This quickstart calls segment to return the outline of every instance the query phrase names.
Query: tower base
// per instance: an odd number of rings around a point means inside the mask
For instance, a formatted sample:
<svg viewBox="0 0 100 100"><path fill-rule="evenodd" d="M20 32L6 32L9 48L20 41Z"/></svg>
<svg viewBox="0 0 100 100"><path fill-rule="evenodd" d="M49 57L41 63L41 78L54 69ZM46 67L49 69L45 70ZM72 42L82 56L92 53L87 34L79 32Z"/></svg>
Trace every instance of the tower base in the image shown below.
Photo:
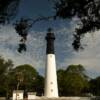
<svg viewBox="0 0 100 100"><path fill-rule="evenodd" d="M44 96L50 98L58 98L58 89L57 80L56 67L55 55L53 54L47 54L47 63L46 70L45 81L45 85Z"/></svg>

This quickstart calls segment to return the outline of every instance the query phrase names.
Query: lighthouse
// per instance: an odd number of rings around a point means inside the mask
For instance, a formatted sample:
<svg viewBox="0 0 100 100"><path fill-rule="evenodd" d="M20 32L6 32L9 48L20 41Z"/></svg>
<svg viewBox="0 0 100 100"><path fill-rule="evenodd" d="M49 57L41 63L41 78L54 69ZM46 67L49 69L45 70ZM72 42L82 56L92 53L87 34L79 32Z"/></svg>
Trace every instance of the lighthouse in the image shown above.
<svg viewBox="0 0 100 100"><path fill-rule="evenodd" d="M59 97L58 96L58 89L57 80L56 65L55 54L54 47L54 43L55 37L54 33L51 32L51 29L48 29L48 32L45 39L46 39L47 43L46 54L47 59L46 57L46 61L45 76L45 81L44 96L50 98L56 97L55 98Z"/></svg>

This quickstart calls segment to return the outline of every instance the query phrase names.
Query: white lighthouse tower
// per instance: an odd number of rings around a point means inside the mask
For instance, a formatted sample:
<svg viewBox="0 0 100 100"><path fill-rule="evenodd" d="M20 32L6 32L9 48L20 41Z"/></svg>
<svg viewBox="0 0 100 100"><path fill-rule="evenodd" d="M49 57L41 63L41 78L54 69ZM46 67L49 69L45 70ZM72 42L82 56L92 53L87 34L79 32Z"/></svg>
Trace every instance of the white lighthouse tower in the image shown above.
<svg viewBox="0 0 100 100"><path fill-rule="evenodd" d="M58 95L58 88L57 81L56 66L55 54L54 49L54 42L55 38L54 33L51 32L51 29L48 29L48 32L46 36L47 44L46 52L47 56L46 66L45 70L46 68L45 73L45 83L44 96L50 98L56 97L57 99Z"/></svg>

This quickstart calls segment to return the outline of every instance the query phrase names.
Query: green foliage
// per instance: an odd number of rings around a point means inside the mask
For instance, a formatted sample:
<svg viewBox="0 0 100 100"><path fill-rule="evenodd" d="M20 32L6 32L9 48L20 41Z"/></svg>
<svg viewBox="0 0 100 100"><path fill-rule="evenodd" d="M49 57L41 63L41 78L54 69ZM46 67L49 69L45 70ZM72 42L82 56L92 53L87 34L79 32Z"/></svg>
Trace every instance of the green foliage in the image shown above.
<svg viewBox="0 0 100 100"><path fill-rule="evenodd" d="M88 82L87 77L83 77L86 76L85 73L83 73L85 70L83 66L81 65L71 65L65 70L60 70L62 69L58 70L57 74L58 72L57 76L58 74L58 80L59 92L61 96L68 96L66 95L71 96L77 96L84 95L82 94L87 91L83 91L89 88L88 87Z"/></svg>
<svg viewBox="0 0 100 100"><path fill-rule="evenodd" d="M19 89L24 90L25 94L28 91L33 91L37 92L38 95L41 95L43 92L44 78L38 74L38 73L33 67L33 66L27 64L23 65L20 65L14 68L13 69L13 64L11 60L6 60L8 61L4 60L1 56L0 59L0 96L6 96L8 97L12 95L13 90Z"/></svg>
<svg viewBox="0 0 100 100"><path fill-rule="evenodd" d="M37 71L33 68L33 66L26 64L24 65L20 65L13 69L11 73L10 74L12 79L11 80L11 85L12 83L11 87L12 85L12 90L17 89L25 90L24 91L26 96L26 92L32 91L37 92L38 95L41 95L43 92L43 87L44 81L43 77L39 75Z"/></svg>
<svg viewBox="0 0 100 100"><path fill-rule="evenodd" d="M24 65L20 65L16 67L13 71L16 73L16 72L22 72L22 73L25 73L27 76L29 75L31 77L31 76L36 76L38 74L37 71L33 68L33 66L27 64L24 64ZM28 75L27 74L28 74Z"/></svg>
<svg viewBox="0 0 100 100"><path fill-rule="evenodd" d="M44 92L44 78L42 76L38 75L34 84L33 85L34 88L37 93L37 95L42 96Z"/></svg>
<svg viewBox="0 0 100 100"><path fill-rule="evenodd" d="M71 96L72 95L77 96L78 95L82 95L82 92L84 88L88 87L87 84L88 86L87 82L88 84L87 80L86 80L77 73L76 74L74 73L68 73L68 75L67 73L64 81L66 82L64 82L65 92L66 94Z"/></svg>
<svg viewBox="0 0 100 100"><path fill-rule="evenodd" d="M3 95L4 96L8 93L9 89L9 77L10 79L9 74L12 70L13 64L11 60L6 61L6 60L3 59L5 58L0 57L0 96Z"/></svg>
<svg viewBox="0 0 100 100"><path fill-rule="evenodd" d="M93 95L100 96L100 76L94 79L91 79L89 83L90 83L90 91Z"/></svg>
<svg viewBox="0 0 100 100"><path fill-rule="evenodd" d="M13 70L11 74L13 74L13 80L11 81L16 82L13 84L16 84L14 88L17 89L17 85L19 81L20 83L19 89L24 89L26 91L32 91L33 89L32 90L33 80L34 82L38 74L35 69L31 66L26 64L27 65L22 65L18 66L14 69Z"/></svg>
<svg viewBox="0 0 100 100"><path fill-rule="evenodd" d="M81 65L80 64L78 65L69 65L67 69L66 70L67 73L77 73L83 77L84 78L88 78L88 77L85 72L85 68Z"/></svg>
<svg viewBox="0 0 100 100"><path fill-rule="evenodd" d="M59 94L60 96L64 95L64 81L65 75L65 71L61 69L60 68L57 72L57 76L58 84Z"/></svg>

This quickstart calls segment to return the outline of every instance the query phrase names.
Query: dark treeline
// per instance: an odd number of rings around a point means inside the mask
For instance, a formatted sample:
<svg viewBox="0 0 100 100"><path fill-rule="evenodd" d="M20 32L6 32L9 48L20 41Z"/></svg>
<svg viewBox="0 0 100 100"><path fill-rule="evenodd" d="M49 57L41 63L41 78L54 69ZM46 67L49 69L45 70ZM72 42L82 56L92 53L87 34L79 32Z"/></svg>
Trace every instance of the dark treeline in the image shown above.
<svg viewBox="0 0 100 100"><path fill-rule="evenodd" d="M58 83L59 95L62 96L91 96L95 95L96 96L100 96L100 76L96 77L98 78L93 79L87 76L86 71L83 66L79 64L80 65L69 65L65 70L61 69L60 69L57 71L58 75Z"/></svg>
<svg viewBox="0 0 100 100"><path fill-rule="evenodd" d="M13 95L12 94L13 90L24 90L25 97L26 95L27 97L27 92L36 92L37 95L43 95L44 91L44 77L40 75L39 74L33 66L27 64L21 65L14 67L13 62L10 60L4 60L1 56L0 59L0 96L4 96L8 97ZM100 77L94 78L96 79L91 79L86 75L84 67L81 65L69 65L65 70L61 69L60 69L57 71L58 81L59 95L62 96L89 96L94 95L99 96L100 94Z"/></svg>
<svg viewBox="0 0 100 100"><path fill-rule="evenodd" d="M44 87L43 89L44 83L44 78L40 75L39 74L33 66L27 64L23 65L16 66L16 67L14 66L12 61L10 60L6 60L8 61L4 60L1 56L0 59L0 96L4 96L8 97L12 96L13 89L14 90L24 90L25 97L26 96L28 91L31 92L37 92L37 95L42 95L43 91Z"/></svg>

